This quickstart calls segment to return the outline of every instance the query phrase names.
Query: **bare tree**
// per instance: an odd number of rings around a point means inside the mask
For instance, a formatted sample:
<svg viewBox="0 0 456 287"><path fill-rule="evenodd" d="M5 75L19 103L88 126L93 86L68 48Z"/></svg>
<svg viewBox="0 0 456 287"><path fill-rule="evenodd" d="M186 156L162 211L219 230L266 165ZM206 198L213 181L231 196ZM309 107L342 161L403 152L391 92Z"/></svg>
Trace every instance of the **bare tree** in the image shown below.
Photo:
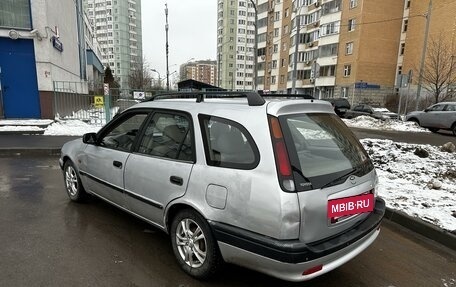
<svg viewBox="0 0 456 287"><path fill-rule="evenodd" d="M434 103L440 102L452 97L454 92L451 88L453 87L456 82L456 63L454 63L454 58L455 54L452 46L448 39L444 37L444 34L441 34L437 37L431 37L428 46L424 69L423 70L422 77L423 87L430 93Z"/></svg>
<svg viewBox="0 0 456 287"><path fill-rule="evenodd" d="M145 59L144 57L141 62L138 62L131 66L131 68L129 76L129 85L130 89L133 89L144 90L151 88L152 78L150 71L149 65Z"/></svg>

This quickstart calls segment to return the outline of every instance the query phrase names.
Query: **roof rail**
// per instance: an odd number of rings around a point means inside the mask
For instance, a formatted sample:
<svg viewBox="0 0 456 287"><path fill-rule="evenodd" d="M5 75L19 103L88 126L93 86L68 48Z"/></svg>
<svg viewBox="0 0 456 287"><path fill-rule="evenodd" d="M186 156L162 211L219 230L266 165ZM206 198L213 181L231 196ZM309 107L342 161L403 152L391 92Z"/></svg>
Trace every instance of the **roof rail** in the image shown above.
<svg viewBox="0 0 456 287"><path fill-rule="evenodd" d="M313 100L316 99L312 96L307 94L261 94L262 97L267 98L286 98L291 99L296 98L309 99Z"/></svg>
<svg viewBox="0 0 456 287"><path fill-rule="evenodd" d="M158 94L146 101L152 101L160 99L167 99L190 98L195 98L197 103L204 102L205 97L206 98L247 98L249 106L259 106L264 105L265 101L262 96L255 92L249 91L198 91L184 92L175 92Z"/></svg>

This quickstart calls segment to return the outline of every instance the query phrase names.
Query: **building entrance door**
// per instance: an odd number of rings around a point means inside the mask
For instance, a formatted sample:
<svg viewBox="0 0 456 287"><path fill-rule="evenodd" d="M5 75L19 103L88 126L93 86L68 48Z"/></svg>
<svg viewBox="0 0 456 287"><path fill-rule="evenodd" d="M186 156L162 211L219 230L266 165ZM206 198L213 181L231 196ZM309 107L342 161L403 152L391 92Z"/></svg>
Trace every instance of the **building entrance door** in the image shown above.
<svg viewBox="0 0 456 287"><path fill-rule="evenodd" d="M1 90L0 94L2 99L1 104L3 116L6 118L39 118L41 117L35 58L33 40L29 39L18 39L14 40L0 37L0 52L1 82Z"/></svg>

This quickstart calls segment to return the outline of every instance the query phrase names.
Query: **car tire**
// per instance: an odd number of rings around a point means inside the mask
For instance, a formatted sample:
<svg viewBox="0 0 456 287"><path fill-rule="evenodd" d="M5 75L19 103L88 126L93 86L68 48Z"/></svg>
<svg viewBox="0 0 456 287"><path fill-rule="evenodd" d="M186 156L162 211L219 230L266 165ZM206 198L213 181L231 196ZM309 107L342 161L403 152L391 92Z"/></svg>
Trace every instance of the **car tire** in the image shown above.
<svg viewBox="0 0 456 287"><path fill-rule="evenodd" d="M408 121L414 122L420 126L421 126L419 120L415 118L410 118Z"/></svg>
<svg viewBox="0 0 456 287"><path fill-rule="evenodd" d="M432 133L436 133L439 129L437 128L428 128Z"/></svg>
<svg viewBox="0 0 456 287"><path fill-rule="evenodd" d="M181 211L173 218L170 230L171 241L174 254L181 268L189 275L198 279L207 279L216 273L222 261L217 243L207 222L199 213L190 209L186 209Z"/></svg>
<svg viewBox="0 0 456 287"><path fill-rule="evenodd" d="M81 202L85 200L87 196L87 193L82 185L81 180L77 171L73 163L69 160L67 160L64 165L63 171L65 188L67 192L68 197L73 201L77 202Z"/></svg>

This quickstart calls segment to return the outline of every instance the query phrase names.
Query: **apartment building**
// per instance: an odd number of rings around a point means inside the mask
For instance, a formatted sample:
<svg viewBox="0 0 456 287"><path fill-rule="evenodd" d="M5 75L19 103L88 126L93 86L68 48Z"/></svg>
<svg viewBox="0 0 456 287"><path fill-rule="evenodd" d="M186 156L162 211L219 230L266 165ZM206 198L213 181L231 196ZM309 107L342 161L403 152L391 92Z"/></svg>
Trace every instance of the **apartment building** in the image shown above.
<svg viewBox="0 0 456 287"><path fill-rule="evenodd" d="M396 77L402 74L409 74L412 70L412 78L411 89L416 95L423 50L426 46L425 60L423 64L424 69L428 68L432 69L432 65L427 64L434 56L432 55L436 48L434 43L441 45L441 50L439 55L442 69L454 68L454 58L456 54L456 1L452 0L433 0L430 12L428 14L429 4L429 0L404 0L404 5L400 44L395 48L399 51L396 70ZM426 45L423 43L426 36L426 22L429 21L429 26ZM421 89L420 98L423 98L428 92L425 88Z"/></svg>
<svg viewBox="0 0 456 287"><path fill-rule="evenodd" d="M366 102L375 105L383 105L388 95L397 96L400 85L398 81L399 75L413 71L415 75L410 90L416 90L417 76L423 48L427 12L429 5L429 0L385 0L381 1L365 0L257 0L255 4L258 26L257 89L273 93L295 93L312 95L316 98L346 97L353 103ZM218 59L221 81L224 87L230 87L230 79L235 79L243 73L233 70L243 67L236 59L245 56L231 41L238 41L236 32L240 29L238 18L239 13L246 4L239 1L219 1ZM442 37L450 48L453 62L456 30L456 2L451 0L434 1L431 12L429 32L429 39Z"/></svg>
<svg viewBox="0 0 456 287"><path fill-rule="evenodd" d="M186 80L191 79L208 84L213 86L217 86L217 79L218 81L217 72L217 62L209 60L204 60L200 61L189 62L184 64L180 66L180 80L182 81Z"/></svg>
<svg viewBox="0 0 456 287"><path fill-rule="evenodd" d="M122 89L127 89L129 85L128 82L128 77L132 68L138 63L142 61L142 37L141 14L141 0L84 0L84 7L94 28L95 34L104 55L102 61L105 66L109 65L115 78L117 78Z"/></svg>
<svg viewBox="0 0 456 287"><path fill-rule="evenodd" d="M390 0L377 1L355 0L342 1L342 7L338 59L336 72L335 95L349 98L352 103L364 102L376 105L382 105L388 95L395 95L395 76L398 57L398 48L400 43L404 1Z"/></svg>
<svg viewBox="0 0 456 287"><path fill-rule="evenodd" d="M218 0L217 37L217 64L219 73L217 76L217 86L228 89L239 90L253 90L254 62L255 22L255 7L251 0Z"/></svg>

